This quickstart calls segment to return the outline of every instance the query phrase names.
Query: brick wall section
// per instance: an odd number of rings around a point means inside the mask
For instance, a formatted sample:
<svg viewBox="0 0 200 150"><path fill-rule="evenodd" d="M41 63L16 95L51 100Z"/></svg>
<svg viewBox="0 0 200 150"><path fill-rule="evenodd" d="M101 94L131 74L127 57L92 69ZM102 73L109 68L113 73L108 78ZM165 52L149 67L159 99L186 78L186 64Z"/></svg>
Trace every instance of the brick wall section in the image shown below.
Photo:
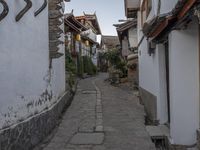
<svg viewBox="0 0 200 150"><path fill-rule="evenodd" d="M50 59L58 58L62 56L63 54L57 51L59 51L58 45L59 46L60 44L64 44L64 41L62 41L59 39L61 34L64 32L60 27L64 22L63 20L64 18L63 14L61 9L62 9L61 5L60 3L64 0L49 0L49 32L49 43Z"/></svg>

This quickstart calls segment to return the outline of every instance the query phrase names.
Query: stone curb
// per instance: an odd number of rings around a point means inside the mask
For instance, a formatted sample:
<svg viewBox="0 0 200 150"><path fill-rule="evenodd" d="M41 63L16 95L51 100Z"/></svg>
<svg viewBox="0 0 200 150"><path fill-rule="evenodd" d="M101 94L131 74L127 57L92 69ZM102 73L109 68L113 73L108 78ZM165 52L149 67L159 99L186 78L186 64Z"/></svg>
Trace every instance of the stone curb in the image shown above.
<svg viewBox="0 0 200 150"><path fill-rule="evenodd" d="M102 98L100 89L97 87L95 81L92 82L96 90L96 113L95 128L95 132L102 132L104 131L103 122L103 117L102 102Z"/></svg>

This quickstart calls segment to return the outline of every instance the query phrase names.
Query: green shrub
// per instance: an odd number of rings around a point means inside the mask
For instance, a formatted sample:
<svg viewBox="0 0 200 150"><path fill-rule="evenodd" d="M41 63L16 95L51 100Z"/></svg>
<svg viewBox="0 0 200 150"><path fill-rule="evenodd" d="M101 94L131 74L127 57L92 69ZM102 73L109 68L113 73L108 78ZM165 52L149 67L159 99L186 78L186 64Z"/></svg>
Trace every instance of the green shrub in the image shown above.
<svg viewBox="0 0 200 150"><path fill-rule="evenodd" d="M85 73L86 73L90 75L95 75L97 72L97 68L93 63L91 58L87 56L83 56L83 66L84 70L83 68L84 72Z"/></svg>
<svg viewBox="0 0 200 150"><path fill-rule="evenodd" d="M126 61L121 58L120 54L120 50L118 49L112 49L110 50L104 54L106 56L104 56L110 63L112 68L120 71L121 73L120 77L124 77L127 76L127 70Z"/></svg>
<svg viewBox="0 0 200 150"><path fill-rule="evenodd" d="M69 51L66 50L65 56L66 66L66 70L69 74L69 76L67 80L70 87L71 89L75 83L75 77L77 73L77 71L76 64L72 58L71 53L70 55Z"/></svg>

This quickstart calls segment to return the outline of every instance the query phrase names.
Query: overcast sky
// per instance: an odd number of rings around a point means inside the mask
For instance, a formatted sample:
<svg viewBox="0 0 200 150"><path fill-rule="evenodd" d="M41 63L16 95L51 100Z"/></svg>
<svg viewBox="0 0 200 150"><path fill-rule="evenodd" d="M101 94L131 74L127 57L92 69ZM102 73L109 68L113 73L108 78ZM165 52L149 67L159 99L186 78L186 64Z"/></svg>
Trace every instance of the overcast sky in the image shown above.
<svg viewBox="0 0 200 150"><path fill-rule="evenodd" d="M73 8L74 12L74 16L83 15L83 11L86 13L94 13L96 10L96 15L97 15L101 30L103 35L117 35L115 27L112 25L118 23L118 20L121 19L125 19L124 10L124 1L122 0L71 0L71 2L66 3L65 10L65 12L69 13Z"/></svg>

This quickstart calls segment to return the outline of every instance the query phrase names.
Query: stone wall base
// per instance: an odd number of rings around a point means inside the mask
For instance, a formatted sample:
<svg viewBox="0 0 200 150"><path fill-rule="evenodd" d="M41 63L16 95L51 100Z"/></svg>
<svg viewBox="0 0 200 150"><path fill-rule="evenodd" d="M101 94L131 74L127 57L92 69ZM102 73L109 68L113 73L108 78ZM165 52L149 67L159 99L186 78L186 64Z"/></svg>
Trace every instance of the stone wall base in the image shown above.
<svg viewBox="0 0 200 150"><path fill-rule="evenodd" d="M53 106L47 110L46 110L41 113L31 117L28 119L20 123L3 130L0 130L0 150L30 150L32 149L50 134L52 130L57 126L58 120L65 108L69 106L73 98L73 93L71 92L66 92L62 98Z"/></svg>
<svg viewBox="0 0 200 150"><path fill-rule="evenodd" d="M166 149L169 150L188 150L188 148L189 148L193 149L191 148L197 149L198 144L196 145L190 145L192 146L184 145L179 145L171 144L168 138L166 136ZM198 148L199 150L199 147Z"/></svg>
<svg viewBox="0 0 200 150"><path fill-rule="evenodd" d="M143 105L144 105L146 114L147 115L145 119L146 120L146 124L151 125L158 125L157 114L157 97L148 91L144 89L141 87L139 87L140 96L140 100Z"/></svg>
<svg viewBox="0 0 200 150"><path fill-rule="evenodd" d="M197 131L197 148L200 149L200 129L198 130Z"/></svg>

